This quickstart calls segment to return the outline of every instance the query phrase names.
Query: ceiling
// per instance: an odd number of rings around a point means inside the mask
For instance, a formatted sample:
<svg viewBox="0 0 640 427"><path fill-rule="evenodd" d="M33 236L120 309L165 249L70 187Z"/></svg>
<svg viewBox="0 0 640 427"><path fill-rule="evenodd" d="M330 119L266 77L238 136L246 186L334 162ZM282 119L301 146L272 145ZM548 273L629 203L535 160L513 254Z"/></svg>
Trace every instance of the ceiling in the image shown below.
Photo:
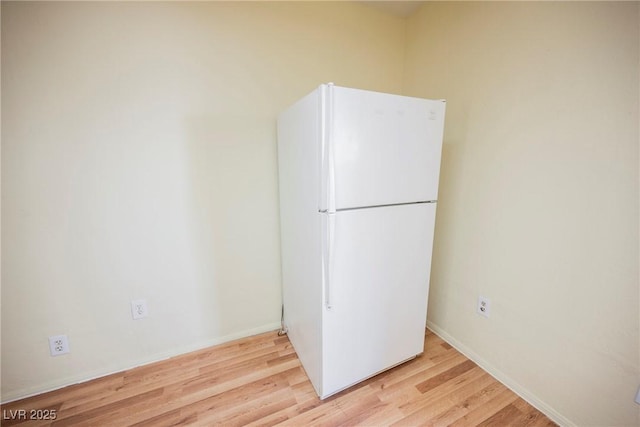
<svg viewBox="0 0 640 427"><path fill-rule="evenodd" d="M391 14L402 17L407 17L421 7L426 1L367 1L361 0L361 3L371 6L384 11Z"/></svg>

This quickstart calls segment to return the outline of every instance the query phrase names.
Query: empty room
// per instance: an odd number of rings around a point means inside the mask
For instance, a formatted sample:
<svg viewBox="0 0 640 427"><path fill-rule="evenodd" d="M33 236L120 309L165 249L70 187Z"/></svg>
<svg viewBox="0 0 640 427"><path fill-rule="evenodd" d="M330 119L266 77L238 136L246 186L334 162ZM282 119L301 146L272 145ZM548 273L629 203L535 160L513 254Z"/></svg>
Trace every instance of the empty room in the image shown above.
<svg viewBox="0 0 640 427"><path fill-rule="evenodd" d="M1 425L161 426L165 425L414 426L640 426L640 2L514 2L342 1L1 2Z"/></svg>

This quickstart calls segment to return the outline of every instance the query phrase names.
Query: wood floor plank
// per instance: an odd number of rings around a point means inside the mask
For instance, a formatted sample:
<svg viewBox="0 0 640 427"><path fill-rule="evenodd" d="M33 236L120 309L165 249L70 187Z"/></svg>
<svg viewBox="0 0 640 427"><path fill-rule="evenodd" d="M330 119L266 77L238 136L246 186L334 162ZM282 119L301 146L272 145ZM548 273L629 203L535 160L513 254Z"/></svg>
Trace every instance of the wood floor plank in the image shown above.
<svg viewBox="0 0 640 427"><path fill-rule="evenodd" d="M228 410L218 414L205 412L199 414L199 421L205 424L212 425L239 426L245 426L252 422L258 421L279 411L295 405L295 400L286 388L255 398L248 400L234 406Z"/></svg>
<svg viewBox="0 0 640 427"><path fill-rule="evenodd" d="M403 418L404 414L392 403L383 403L382 405L378 405L369 412L368 412L367 416L362 418L360 423L353 425L372 426L387 426L392 424Z"/></svg>
<svg viewBox="0 0 640 427"><path fill-rule="evenodd" d="M420 383L415 386L419 392L424 393L445 383L455 378L476 367L476 364L469 360L463 362L431 378Z"/></svg>
<svg viewBox="0 0 640 427"><path fill-rule="evenodd" d="M400 426L415 425L420 425L446 410L457 402L460 398L458 394L459 390L470 383L476 383L478 379L482 379L486 373L477 367L462 374L453 381L441 384L439 387L432 389L409 402L400 406L400 410L407 416L394 425Z"/></svg>
<svg viewBox="0 0 640 427"><path fill-rule="evenodd" d="M521 427L536 427L549 426L549 419L541 412L529 404L522 398L518 398L512 404L519 409L525 415L521 422Z"/></svg>
<svg viewBox="0 0 640 427"><path fill-rule="evenodd" d="M134 413L122 417L127 426L134 422L140 422L146 417L154 416L161 412L166 412L180 407L187 412L203 413L210 412L217 418L225 415L227 410L251 398L258 398L264 395L289 386L283 373L287 369L299 369L297 366L289 368L285 363L277 367L266 370L259 370L251 375L252 381L245 381L248 376L237 379L233 379L221 384L217 384L210 388L194 390L188 393L183 392L179 385L173 385L165 390L164 397L153 406L139 409Z"/></svg>
<svg viewBox="0 0 640 427"><path fill-rule="evenodd" d="M186 416L181 409L177 409L153 417L139 423L132 424L132 426L139 427L168 427L189 425L198 422L197 413L188 413Z"/></svg>
<svg viewBox="0 0 640 427"><path fill-rule="evenodd" d="M101 418L109 418L113 417L118 418L131 411L139 411L143 406L148 405L150 400L154 400L162 395L164 389L160 388L155 389L140 393L131 398L119 400L115 402L86 411L82 412L70 417L60 418L52 423L53 426L70 426L79 424L81 422L89 421L98 425Z"/></svg>
<svg viewBox="0 0 640 427"><path fill-rule="evenodd" d="M517 395L510 390L505 388L505 389L480 406L470 411L450 425L450 427L458 427L475 426L483 422L517 399Z"/></svg>
<svg viewBox="0 0 640 427"><path fill-rule="evenodd" d="M55 409L57 420L2 419L2 426L135 426L139 427L198 426L378 426L399 425L458 426L481 425L516 425L524 427L554 426L549 419L497 381L431 331L425 330L425 352L412 360L360 383L325 400L318 399L287 337L270 332L208 348L36 396L2 405L3 414L21 409Z"/></svg>
<svg viewBox="0 0 640 427"><path fill-rule="evenodd" d="M503 426L519 426L524 414L517 408L513 404L509 404L478 425L478 427L489 427L498 425Z"/></svg>
<svg viewBox="0 0 640 427"><path fill-rule="evenodd" d="M473 393L477 389L490 385L495 380L483 371L478 368L466 373L466 379L461 379L459 383L445 386L437 390L433 390L430 396L424 395L411 404L413 410L410 414L399 421L396 425L415 425L413 426L426 425L432 426L439 420L439 416ZM401 406L401 411L406 414L407 404L404 409Z"/></svg>
<svg viewBox="0 0 640 427"><path fill-rule="evenodd" d="M412 375L405 378L397 382L393 382L393 377L391 377L389 382L382 385L379 393L381 400L386 401L396 399L398 390L405 392L407 387L413 388L420 393L415 386L419 383L436 376L459 364L466 359L459 353L454 353L448 358L443 360L437 365L423 367Z"/></svg>
<svg viewBox="0 0 640 427"><path fill-rule="evenodd" d="M487 376L491 378L489 385L479 391L475 388L474 393L465 397L457 402L445 411L432 418L431 422L436 427L443 427L451 424L464 416L471 411L479 407L491 399L497 394L506 390L505 386L495 380L487 374Z"/></svg>

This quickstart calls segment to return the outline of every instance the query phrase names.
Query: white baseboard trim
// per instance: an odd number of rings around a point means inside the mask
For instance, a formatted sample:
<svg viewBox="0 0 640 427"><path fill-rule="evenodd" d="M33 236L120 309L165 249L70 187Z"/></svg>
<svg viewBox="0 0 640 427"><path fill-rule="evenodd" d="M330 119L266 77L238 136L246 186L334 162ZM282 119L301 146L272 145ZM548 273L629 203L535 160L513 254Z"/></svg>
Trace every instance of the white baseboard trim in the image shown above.
<svg viewBox="0 0 640 427"><path fill-rule="evenodd" d="M274 322L258 327L237 332L232 334L203 341L190 345L177 348L164 352L154 354L150 356L123 364L113 365L101 370L91 371L26 388L13 391L2 396L2 404L57 390L72 385L82 383L138 367L157 362L181 355L238 339L247 337L271 331L278 330L281 326L280 322Z"/></svg>
<svg viewBox="0 0 640 427"><path fill-rule="evenodd" d="M427 327L433 332L465 356L474 362L497 380L544 414L554 422L561 426L568 427L576 427L577 425L562 415L507 375L489 363L468 347L452 336L439 326L428 320Z"/></svg>

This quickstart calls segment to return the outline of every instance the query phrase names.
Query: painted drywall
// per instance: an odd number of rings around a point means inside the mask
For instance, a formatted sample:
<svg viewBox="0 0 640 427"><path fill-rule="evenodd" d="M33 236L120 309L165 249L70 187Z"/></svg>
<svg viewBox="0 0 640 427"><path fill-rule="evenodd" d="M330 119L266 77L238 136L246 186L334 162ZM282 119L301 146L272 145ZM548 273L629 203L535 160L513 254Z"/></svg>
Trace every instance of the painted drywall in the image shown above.
<svg viewBox="0 0 640 427"><path fill-rule="evenodd" d="M2 2L2 401L12 399L241 336L279 327L281 305L276 145L276 114L323 82L398 93L401 89L405 21L355 3L273 3L175 2L112 3ZM66 356L50 357L47 336L67 333L72 351ZM149 317L132 321L130 299L147 298Z"/></svg>
<svg viewBox="0 0 640 427"><path fill-rule="evenodd" d="M563 424L586 426L640 425L638 406L633 401L640 380L639 301L639 183L639 3L578 2L452 3L428 3L408 20L404 91L410 95L448 99L428 320L430 326ZM491 316L488 320L475 314L478 295L491 298Z"/></svg>

